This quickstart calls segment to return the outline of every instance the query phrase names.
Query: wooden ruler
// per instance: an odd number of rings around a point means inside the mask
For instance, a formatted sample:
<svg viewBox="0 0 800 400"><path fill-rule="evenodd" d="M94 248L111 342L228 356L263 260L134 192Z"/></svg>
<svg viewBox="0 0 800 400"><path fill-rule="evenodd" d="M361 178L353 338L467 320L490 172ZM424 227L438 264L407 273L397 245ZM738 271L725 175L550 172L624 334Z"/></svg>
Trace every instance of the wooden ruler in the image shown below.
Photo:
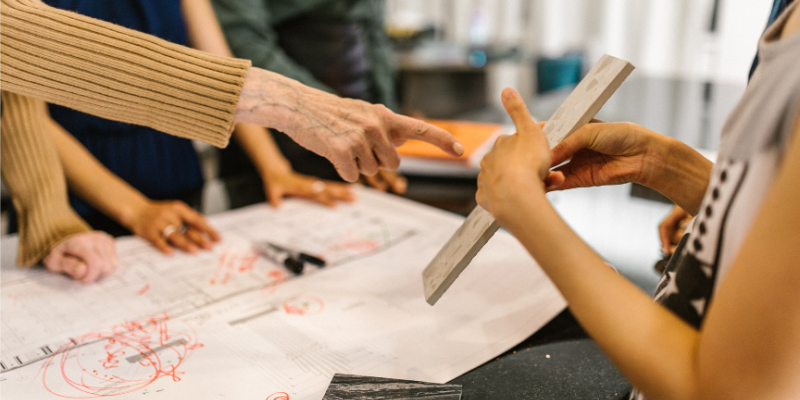
<svg viewBox="0 0 800 400"><path fill-rule="evenodd" d="M581 81L542 129L546 135L551 149L582 126L589 122L629 75L635 67L628 62L605 54ZM490 213L478 206L471 212L462 225L447 242L423 272L423 283L426 300L429 304L434 305L497 230L499 225Z"/></svg>

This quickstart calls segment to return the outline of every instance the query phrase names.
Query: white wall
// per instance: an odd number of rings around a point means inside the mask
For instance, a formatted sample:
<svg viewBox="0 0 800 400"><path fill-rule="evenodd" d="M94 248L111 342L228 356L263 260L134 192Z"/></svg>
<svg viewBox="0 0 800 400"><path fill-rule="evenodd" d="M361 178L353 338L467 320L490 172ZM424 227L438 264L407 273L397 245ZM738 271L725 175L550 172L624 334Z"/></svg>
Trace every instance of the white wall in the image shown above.
<svg viewBox="0 0 800 400"><path fill-rule="evenodd" d="M567 51L579 49L587 52L590 64L604 53L624 58L636 64L640 74L728 83L745 83L756 45L768 17L772 0L722 0L717 35L712 35L707 32L714 0L387 0L388 21L400 13L416 14L418 19L443 27L443 39L465 45L470 43L470 25L479 13L485 22L486 38L490 44L517 46L533 54L558 55Z"/></svg>

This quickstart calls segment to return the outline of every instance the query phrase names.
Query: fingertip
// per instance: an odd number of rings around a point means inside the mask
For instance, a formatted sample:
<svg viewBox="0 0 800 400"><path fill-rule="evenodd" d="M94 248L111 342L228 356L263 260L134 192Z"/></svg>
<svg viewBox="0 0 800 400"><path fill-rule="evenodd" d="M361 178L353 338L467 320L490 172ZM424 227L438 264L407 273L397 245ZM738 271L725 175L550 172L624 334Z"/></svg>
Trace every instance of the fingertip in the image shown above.
<svg viewBox="0 0 800 400"><path fill-rule="evenodd" d="M564 174L560 171L550 171L546 179L546 188L548 191L556 189L562 185L566 179Z"/></svg>
<svg viewBox="0 0 800 400"><path fill-rule="evenodd" d="M514 100L515 96L517 93L515 90L509 87L506 87L501 93L501 99L502 99L504 103L510 101Z"/></svg>
<svg viewBox="0 0 800 400"><path fill-rule="evenodd" d="M461 156L464 154L465 149L464 147L460 142L456 141L453 145L453 151L456 155L460 157Z"/></svg>
<svg viewBox="0 0 800 400"><path fill-rule="evenodd" d="M403 194L405 193L407 189L408 183L406 179L399 179L394 183L393 187L393 191L397 194Z"/></svg>
<svg viewBox="0 0 800 400"><path fill-rule="evenodd" d="M276 197L271 197L269 201L270 206L277 209L280 205L280 198Z"/></svg>
<svg viewBox="0 0 800 400"><path fill-rule="evenodd" d="M169 256L173 254L174 249L170 246L166 244L157 244L156 247L164 254Z"/></svg>

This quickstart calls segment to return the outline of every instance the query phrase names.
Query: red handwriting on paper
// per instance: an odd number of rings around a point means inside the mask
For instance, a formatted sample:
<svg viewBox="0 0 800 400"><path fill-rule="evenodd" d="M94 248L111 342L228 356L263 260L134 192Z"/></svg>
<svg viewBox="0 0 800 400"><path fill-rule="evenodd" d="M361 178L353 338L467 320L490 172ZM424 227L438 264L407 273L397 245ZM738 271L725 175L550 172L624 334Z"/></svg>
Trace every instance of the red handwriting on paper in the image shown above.
<svg viewBox="0 0 800 400"><path fill-rule="evenodd" d="M271 395L266 399L269 400L290 400L289 396L287 393L283 392L279 392Z"/></svg>
<svg viewBox="0 0 800 400"><path fill-rule="evenodd" d="M275 269L269 271L266 275L269 281L261 289L261 293L267 293L271 294L275 293L276 288L275 286L288 279L287 278L286 274L283 270Z"/></svg>
<svg viewBox="0 0 800 400"><path fill-rule="evenodd" d="M243 254L236 254L226 248L221 255L217 265L217 268L209 282L212 285L219 284L223 285L227 284L232 275L239 273L245 273L253 270L255 261L258 259L258 255L254 253L250 252Z"/></svg>
<svg viewBox="0 0 800 400"><path fill-rule="evenodd" d="M288 299L283 305L283 309L287 314L304 316L308 316L320 314L324 308L324 304L322 300L316 297L308 295L301 295Z"/></svg>
<svg viewBox="0 0 800 400"><path fill-rule="evenodd" d="M346 249L358 253L368 253L376 249L381 245L378 241L371 239L358 239L341 244Z"/></svg>
<svg viewBox="0 0 800 400"><path fill-rule="evenodd" d="M165 312L148 318L124 322L96 330L73 339L48 358L41 368L43 385L48 392L59 397L75 399L86 399L121 395L143 389L159 378L166 377L175 382L181 381L181 366L196 349L203 346L197 339L194 329L181 321L171 320Z"/></svg>
<svg viewBox="0 0 800 400"><path fill-rule="evenodd" d="M140 296L147 292L150 288L150 285L151 284L147 283L137 292L139 296Z"/></svg>

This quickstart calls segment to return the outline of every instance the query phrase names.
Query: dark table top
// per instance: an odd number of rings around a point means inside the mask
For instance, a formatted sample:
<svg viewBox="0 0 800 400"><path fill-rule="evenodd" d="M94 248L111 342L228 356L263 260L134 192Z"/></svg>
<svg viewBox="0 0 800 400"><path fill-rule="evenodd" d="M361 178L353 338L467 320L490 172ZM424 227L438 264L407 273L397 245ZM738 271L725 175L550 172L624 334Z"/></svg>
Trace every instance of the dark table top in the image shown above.
<svg viewBox="0 0 800 400"><path fill-rule="evenodd" d="M463 390L462 400L505 399L554 399L562 400L603 399L616 400L621 399L629 393L631 386L580 326L569 311L565 310L539 331L509 351L461 376L448 383L462 384Z"/></svg>

